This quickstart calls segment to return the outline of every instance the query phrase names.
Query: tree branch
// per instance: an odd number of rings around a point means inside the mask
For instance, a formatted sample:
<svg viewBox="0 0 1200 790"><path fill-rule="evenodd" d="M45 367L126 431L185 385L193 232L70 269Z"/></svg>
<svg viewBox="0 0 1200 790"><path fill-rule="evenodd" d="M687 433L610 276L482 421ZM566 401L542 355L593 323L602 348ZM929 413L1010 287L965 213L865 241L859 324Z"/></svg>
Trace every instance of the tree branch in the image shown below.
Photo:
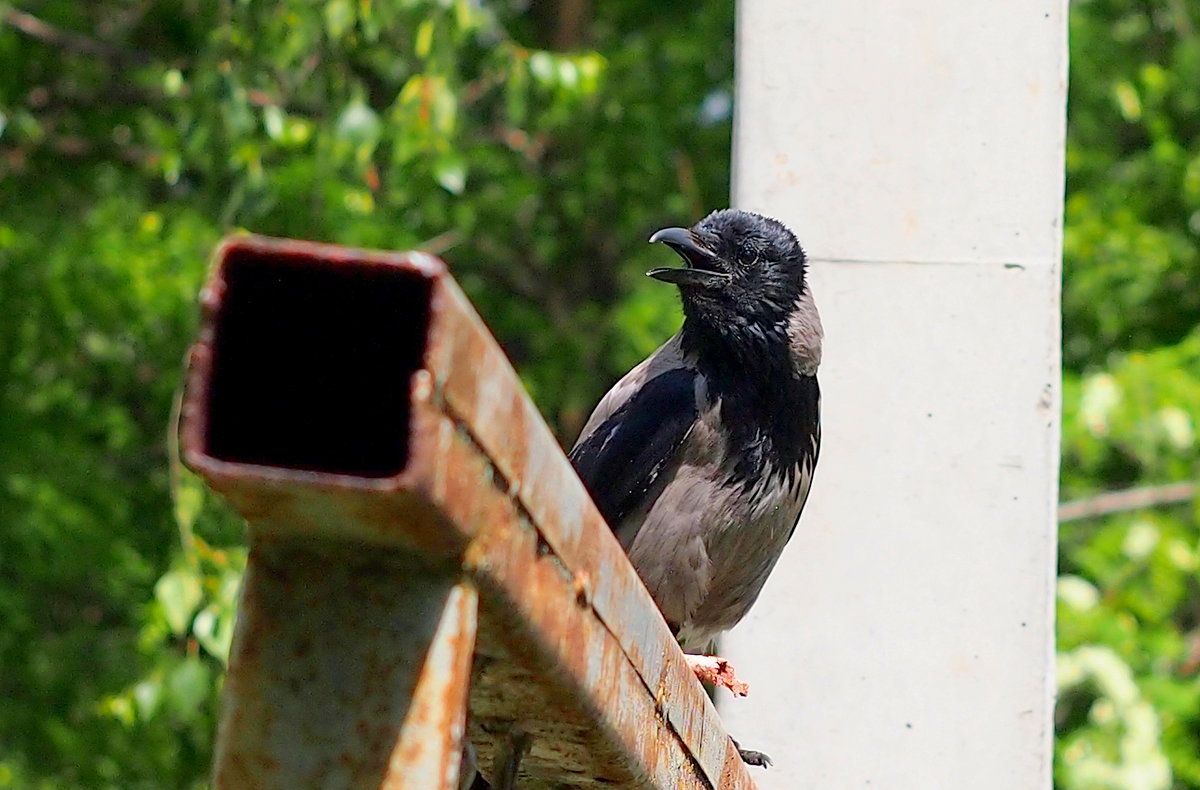
<svg viewBox="0 0 1200 790"><path fill-rule="evenodd" d="M577 49L582 46L590 32L591 20L591 5L590 0L561 0L557 5L558 12L556 16L552 41L553 49L560 51L567 51Z"/></svg>
<svg viewBox="0 0 1200 790"><path fill-rule="evenodd" d="M1133 510L1186 503L1196 497L1197 487L1192 481L1154 486L1150 486L1102 493L1091 497L1059 504L1058 519L1060 523L1104 516Z"/></svg>
<svg viewBox="0 0 1200 790"><path fill-rule="evenodd" d="M57 48L80 54L117 61L129 61L141 63L149 62L150 58L143 53L123 50L98 40L82 34L58 28L32 15L10 7L3 7L0 20L30 37Z"/></svg>

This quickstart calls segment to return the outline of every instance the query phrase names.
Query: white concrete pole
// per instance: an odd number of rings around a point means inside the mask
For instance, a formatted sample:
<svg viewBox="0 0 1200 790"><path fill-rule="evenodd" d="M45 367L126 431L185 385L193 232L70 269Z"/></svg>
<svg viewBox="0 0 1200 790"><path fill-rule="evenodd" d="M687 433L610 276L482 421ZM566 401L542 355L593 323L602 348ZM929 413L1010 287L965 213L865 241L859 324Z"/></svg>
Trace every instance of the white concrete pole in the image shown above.
<svg viewBox="0 0 1200 790"><path fill-rule="evenodd" d="M881 790L1034 790L1051 786L1055 531L1059 423L1059 295L1066 55L1066 0L983 3L943 0L848 1L739 0L734 205L776 216L792 227L811 256L811 283L827 329L822 369L824 439L812 494L799 528L757 606L721 647L752 691L745 701L719 697L729 730L747 747L769 752L777 766L755 775L762 790L877 788Z"/></svg>

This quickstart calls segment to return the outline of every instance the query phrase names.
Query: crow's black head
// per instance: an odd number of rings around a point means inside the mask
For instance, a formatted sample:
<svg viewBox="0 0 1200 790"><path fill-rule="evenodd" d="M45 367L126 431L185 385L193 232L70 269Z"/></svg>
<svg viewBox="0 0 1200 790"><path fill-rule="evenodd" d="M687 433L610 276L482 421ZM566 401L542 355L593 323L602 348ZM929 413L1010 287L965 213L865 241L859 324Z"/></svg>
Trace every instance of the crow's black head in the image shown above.
<svg viewBox="0 0 1200 790"><path fill-rule="evenodd" d="M679 286L686 318L685 333L708 335L712 333L737 341L744 334L747 341L762 334L782 331L786 320L805 288L805 255L792 232L779 221L746 211L726 209L713 212L690 229L670 228L658 231L650 238L650 242L662 242L673 248L684 260L685 268L659 268L648 272L649 276Z"/></svg>

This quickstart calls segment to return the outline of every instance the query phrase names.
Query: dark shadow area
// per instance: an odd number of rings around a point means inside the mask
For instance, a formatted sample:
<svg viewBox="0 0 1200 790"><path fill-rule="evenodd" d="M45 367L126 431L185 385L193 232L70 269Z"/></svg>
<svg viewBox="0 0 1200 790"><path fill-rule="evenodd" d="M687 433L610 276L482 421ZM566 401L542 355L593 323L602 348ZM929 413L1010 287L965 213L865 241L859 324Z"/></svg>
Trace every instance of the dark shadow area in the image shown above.
<svg viewBox="0 0 1200 790"><path fill-rule="evenodd" d="M232 249L223 269L226 288L216 326L205 452L221 460L375 478L397 475L407 464L409 424L409 381L422 362L429 319L430 281L416 273L377 264L338 263L296 255Z"/></svg>

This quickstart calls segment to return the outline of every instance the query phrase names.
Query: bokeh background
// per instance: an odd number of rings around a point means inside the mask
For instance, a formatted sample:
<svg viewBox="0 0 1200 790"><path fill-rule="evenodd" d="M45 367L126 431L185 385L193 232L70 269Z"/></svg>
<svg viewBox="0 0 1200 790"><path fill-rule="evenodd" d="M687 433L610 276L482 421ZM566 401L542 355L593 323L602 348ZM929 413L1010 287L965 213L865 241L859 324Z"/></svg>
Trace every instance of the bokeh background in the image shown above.
<svg viewBox="0 0 1200 790"><path fill-rule="evenodd" d="M641 277L657 260L644 240L655 228L690 222L727 202L732 104L733 0L505 0L279 0L30 0L0 4L0 788L204 788L243 552L240 524L176 462L169 431L184 351L197 326L196 298L215 241L236 229L392 249L422 248L443 256L503 344L550 423L567 440L609 383L672 332L680 320L673 294ZM1193 480L1200 456L1200 2L1193 0L1088 0L1071 3L1072 53L1065 218L1063 498L1085 513L1102 493ZM1175 486L1064 523L1061 534L1056 785L1074 790L1200 788L1200 519L1195 491Z"/></svg>

